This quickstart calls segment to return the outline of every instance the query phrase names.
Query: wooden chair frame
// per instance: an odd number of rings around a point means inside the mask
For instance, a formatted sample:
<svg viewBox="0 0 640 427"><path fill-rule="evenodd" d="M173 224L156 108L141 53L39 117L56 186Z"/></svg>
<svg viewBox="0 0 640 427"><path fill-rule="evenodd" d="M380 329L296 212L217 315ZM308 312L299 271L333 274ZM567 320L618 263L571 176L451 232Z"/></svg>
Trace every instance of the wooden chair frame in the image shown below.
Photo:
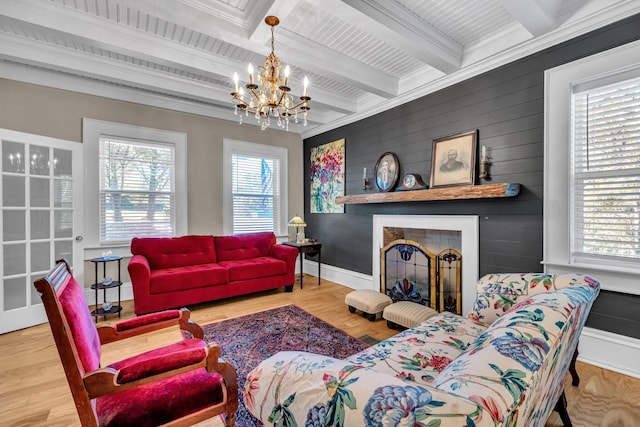
<svg viewBox="0 0 640 427"><path fill-rule="evenodd" d="M60 260L49 274L34 283L36 289L40 292L52 332L82 426L99 426L94 399L197 369L206 368L208 372L218 372L223 378L223 399L219 404L213 405L179 419L168 422L163 425L172 426L186 426L205 420L217 415L225 414L225 423L227 427L235 426L235 412L238 407L238 394L237 377L234 367L220 358L221 348L214 344L207 344L206 355L201 361L122 384L118 382L119 371L109 367L97 369L91 372L85 372L74 341L71 336L69 324L58 297L71 278L72 272L66 260ZM182 333L189 332L194 338L203 339L203 329L190 319L190 312L186 309L166 311L164 315L151 314L121 321L111 325L99 326L97 330L101 345L125 339L172 326L178 325Z"/></svg>

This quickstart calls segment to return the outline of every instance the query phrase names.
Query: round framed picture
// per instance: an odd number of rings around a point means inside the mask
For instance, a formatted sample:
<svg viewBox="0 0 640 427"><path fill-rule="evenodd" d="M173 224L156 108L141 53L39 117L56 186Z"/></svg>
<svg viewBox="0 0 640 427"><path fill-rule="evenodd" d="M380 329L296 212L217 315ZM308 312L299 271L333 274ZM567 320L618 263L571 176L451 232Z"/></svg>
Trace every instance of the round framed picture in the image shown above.
<svg viewBox="0 0 640 427"><path fill-rule="evenodd" d="M375 170L374 170L376 185L381 192L387 192L393 190L397 183L399 174L399 162L397 156L391 152L384 152L379 158L375 166Z"/></svg>

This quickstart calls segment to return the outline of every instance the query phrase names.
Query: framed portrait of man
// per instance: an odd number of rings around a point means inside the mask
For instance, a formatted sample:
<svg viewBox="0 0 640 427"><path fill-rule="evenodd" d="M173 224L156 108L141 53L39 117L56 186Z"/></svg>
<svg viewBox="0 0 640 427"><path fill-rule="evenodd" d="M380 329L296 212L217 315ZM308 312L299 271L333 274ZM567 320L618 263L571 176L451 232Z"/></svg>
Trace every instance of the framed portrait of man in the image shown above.
<svg viewBox="0 0 640 427"><path fill-rule="evenodd" d="M471 131L439 138L433 140L432 153L432 161L430 187L432 188L452 186L471 185L475 184L476 151L478 135L478 130Z"/></svg>
<svg viewBox="0 0 640 427"><path fill-rule="evenodd" d="M379 158L375 166L374 172L376 185L381 192L387 192L393 190L397 183L399 172L399 162L397 156L391 152L384 152Z"/></svg>

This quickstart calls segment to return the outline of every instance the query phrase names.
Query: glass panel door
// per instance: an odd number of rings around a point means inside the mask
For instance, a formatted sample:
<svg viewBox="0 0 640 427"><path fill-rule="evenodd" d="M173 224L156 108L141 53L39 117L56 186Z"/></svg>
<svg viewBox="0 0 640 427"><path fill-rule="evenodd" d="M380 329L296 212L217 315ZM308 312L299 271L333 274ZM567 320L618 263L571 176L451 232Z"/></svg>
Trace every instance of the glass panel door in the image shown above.
<svg viewBox="0 0 640 427"><path fill-rule="evenodd" d="M74 274L81 276L83 264L81 260L82 249L74 236L80 234L75 231L81 210L73 195L81 193L81 144L44 137L5 130L0 130L1 177L2 183L0 187L2 204L0 215L3 230L0 248L2 263L0 267L0 334L45 322L46 318L39 296L32 283L48 272L58 258L66 258L75 268Z"/></svg>

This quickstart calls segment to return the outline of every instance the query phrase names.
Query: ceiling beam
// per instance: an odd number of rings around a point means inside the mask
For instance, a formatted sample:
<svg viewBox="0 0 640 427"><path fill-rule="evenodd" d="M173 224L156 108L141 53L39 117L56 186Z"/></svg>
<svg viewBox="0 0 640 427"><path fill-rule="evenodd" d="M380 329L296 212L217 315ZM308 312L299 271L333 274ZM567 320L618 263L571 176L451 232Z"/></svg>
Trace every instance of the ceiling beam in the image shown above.
<svg viewBox="0 0 640 427"><path fill-rule="evenodd" d="M498 0L502 5L532 36L537 37L554 30L558 27L558 16L554 14L551 10L546 9L540 1L536 0L529 0L525 1L517 0Z"/></svg>
<svg viewBox="0 0 640 427"><path fill-rule="evenodd" d="M423 62L448 75L458 70L461 66L463 54L463 47L453 39L447 36L394 2L374 0L313 0L314 5L320 7L366 32L382 39L396 48L410 54Z"/></svg>
<svg viewBox="0 0 640 427"><path fill-rule="evenodd" d="M96 18L88 14L80 14L68 8L58 6L50 2L35 2L31 0L6 0L1 14L17 20L46 28L54 21L56 25L54 30L80 38L88 45L166 66L173 67L184 67L189 71L205 76L216 78L229 79L237 68L237 62L218 56L166 39L159 43L157 37L135 29L103 19Z"/></svg>
<svg viewBox="0 0 640 427"><path fill-rule="evenodd" d="M325 76L388 99L398 95L399 79L340 53L329 49L311 40L304 39L279 27L276 31L276 46L285 46L284 50L278 49L279 56L286 56L288 64L319 75ZM126 4L133 8L192 30L218 39L229 44L266 56L270 53L270 29L265 23L261 24L267 31L267 37L260 40L256 39L261 30L250 34L232 25L219 16L208 15L185 4L171 0L121 0L120 4ZM284 10L289 0L277 0L268 11ZM292 2L290 8L295 7L295 2Z"/></svg>
<svg viewBox="0 0 640 427"><path fill-rule="evenodd" d="M6 34L0 32L0 56L13 61L49 69L92 78L103 81L138 87L154 92L170 94L184 98L190 98L205 102L215 100L229 102L229 91L203 82L188 80L181 77L156 71L148 68L80 52L78 51Z"/></svg>
<svg viewBox="0 0 640 427"><path fill-rule="evenodd" d="M281 47L277 50L285 53L280 58L295 58L295 64L301 68L314 71L318 74L341 82L387 99L393 98L399 94L399 78L375 69L312 40L302 39L281 27L276 38L276 45ZM321 64L321 70L314 70Z"/></svg>
<svg viewBox="0 0 640 427"><path fill-rule="evenodd" d="M133 85L152 92L168 94L182 98L187 98L201 102L209 103L213 101L230 105L230 89L217 86L164 73L144 67L122 62L115 62L109 59L56 46L47 45L40 42L6 34L0 33L0 57L13 61L56 71L87 77L101 81L115 83L129 87ZM327 95L319 93L312 98L311 106L315 115L322 116L323 111L335 111L341 114L349 114L357 111L357 105L355 101L344 97Z"/></svg>
<svg viewBox="0 0 640 427"><path fill-rule="evenodd" d="M255 13L250 16L248 22L248 39L257 42L264 42L264 40L269 40L271 36L270 27L266 25L264 21L266 16L272 15L278 17L281 22L285 22L295 7L297 0L273 0L268 2L254 2L261 5L263 8L254 8L254 10L260 9L261 13Z"/></svg>
<svg viewBox="0 0 640 427"><path fill-rule="evenodd" d="M153 63L175 68L186 69L196 74L222 80L229 80L230 86L233 73L246 65L218 56L214 56L202 51L167 39L160 45L156 37L137 30L88 16L77 17L75 12L62 9L49 3L33 8L29 0L19 2L7 2L2 14L35 25L44 26L54 18L57 23L57 27L67 33L84 40L87 44L111 51L142 59ZM334 97L323 94L318 90L312 98L317 108L331 108L343 113L355 112L357 108L356 102L341 96ZM225 89L225 101L229 99L229 90ZM108 69L111 63L105 63L101 65ZM94 56L90 56L85 60L90 60ZM137 43L131 43L134 38ZM105 69L105 75L110 74ZM109 40L108 44L103 40Z"/></svg>

